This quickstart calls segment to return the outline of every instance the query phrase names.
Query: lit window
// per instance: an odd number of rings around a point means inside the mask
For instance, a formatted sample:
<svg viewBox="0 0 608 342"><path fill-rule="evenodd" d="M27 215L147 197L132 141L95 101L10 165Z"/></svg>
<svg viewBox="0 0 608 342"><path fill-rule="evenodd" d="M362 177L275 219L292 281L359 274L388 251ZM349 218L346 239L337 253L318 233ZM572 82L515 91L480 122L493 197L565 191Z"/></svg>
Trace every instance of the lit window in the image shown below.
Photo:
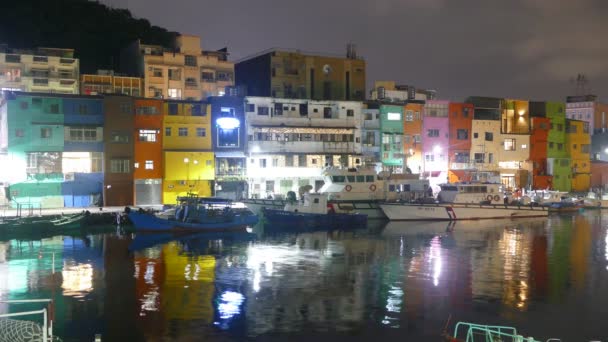
<svg viewBox="0 0 608 342"><path fill-rule="evenodd" d="M141 129L143 130L139 130L139 141L146 142L156 142L156 130L145 130Z"/></svg>
<svg viewBox="0 0 608 342"><path fill-rule="evenodd" d="M182 96L181 89L177 88L169 88L168 91L168 96L171 98L181 99Z"/></svg>
<svg viewBox="0 0 608 342"><path fill-rule="evenodd" d="M401 120L401 113L389 113L391 112L387 113L387 120L392 121L397 121Z"/></svg>
<svg viewBox="0 0 608 342"><path fill-rule="evenodd" d="M154 164L152 160L146 160L145 163L145 169L149 170L153 170L154 168Z"/></svg>
<svg viewBox="0 0 608 342"><path fill-rule="evenodd" d="M504 150L507 151L515 151L516 147L515 143L515 139L505 139L504 144Z"/></svg>
<svg viewBox="0 0 608 342"><path fill-rule="evenodd" d="M521 147L522 149L526 149L527 148L527 144L522 144Z"/></svg>

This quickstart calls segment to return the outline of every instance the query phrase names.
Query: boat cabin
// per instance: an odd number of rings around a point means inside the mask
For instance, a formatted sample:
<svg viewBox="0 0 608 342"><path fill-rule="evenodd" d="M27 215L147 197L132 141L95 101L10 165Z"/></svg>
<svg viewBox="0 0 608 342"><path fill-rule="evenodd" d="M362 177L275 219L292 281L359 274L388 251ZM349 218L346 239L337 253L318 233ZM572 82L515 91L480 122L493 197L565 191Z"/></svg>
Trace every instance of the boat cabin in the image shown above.
<svg viewBox="0 0 608 342"><path fill-rule="evenodd" d="M477 204L481 203L498 204L504 204L504 193L502 188L502 184L496 183L450 183L448 184L440 184L440 190L437 196L437 201L445 203L473 203Z"/></svg>
<svg viewBox="0 0 608 342"><path fill-rule="evenodd" d="M319 193L305 193L300 201L290 201L285 205L284 210L291 212L297 212L319 214L328 214L327 196L323 194Z"/></svg>
<svg viewBox="0 0 608 342"><path fill-rule="evenodd" d="M376 170L372 168L328 168L323 172L325 184L319 191L319 192L327 195L329 200L350 201L364 200L381 201L414 200L425 196L429 187L429 181L420 179L418 174L390 174L386 172L376 173Z"/></svg>

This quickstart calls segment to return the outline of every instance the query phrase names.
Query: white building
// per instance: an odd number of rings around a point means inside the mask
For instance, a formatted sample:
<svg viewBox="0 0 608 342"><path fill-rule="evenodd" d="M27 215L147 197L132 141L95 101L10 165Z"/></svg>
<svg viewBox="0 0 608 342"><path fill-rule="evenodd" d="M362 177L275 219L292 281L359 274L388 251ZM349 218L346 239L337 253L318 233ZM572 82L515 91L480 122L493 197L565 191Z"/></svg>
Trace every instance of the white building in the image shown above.
<svg viewBox="0 0 608 342"><path fill-rule="evenodd" d="M5 44L0 47L0 90L7 90L31 92L72 94L79 94L79 60L73 57L74 53L74 49L39 48L32 50L9 49Z"/></svg>
<svg viewBox="0 0 608 342"><path fill-rule="evenodd" d="M379 109L363 109L362 117L361 134L362 149L363 159L365 164L372 164L381 163L380 126L380 114Z"/></svg>
<svg viewBox="0 0 608 342"><path fill-rule="evenodd" d="M250 187L249 192L252 197L262 197L285 195L289 190L297 191L301 186L310 185L317 191L323 184L321 173L324 166L335 166L354 167L363 164L361 145L361 123L362 103L351 101L319 101L262 97L247 97L245 103L248 143L247 179Z"/></svg>

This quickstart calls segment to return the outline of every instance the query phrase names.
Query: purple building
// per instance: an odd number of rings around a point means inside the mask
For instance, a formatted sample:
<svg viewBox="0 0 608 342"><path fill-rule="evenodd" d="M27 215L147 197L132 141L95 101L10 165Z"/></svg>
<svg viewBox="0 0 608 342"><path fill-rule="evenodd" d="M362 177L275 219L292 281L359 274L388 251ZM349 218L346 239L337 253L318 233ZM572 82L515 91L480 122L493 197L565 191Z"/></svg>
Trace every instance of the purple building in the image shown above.
<svg viewBox="0 0 608 342"><path fill-rule="evenodd" d="M430 100L426 102L423 112L422 151L423 156L422 161L422 166L423 176L428 179L435 192L439 191L436 185L448 182L448 165L449 131L449 101L437 100Z"/></svg>

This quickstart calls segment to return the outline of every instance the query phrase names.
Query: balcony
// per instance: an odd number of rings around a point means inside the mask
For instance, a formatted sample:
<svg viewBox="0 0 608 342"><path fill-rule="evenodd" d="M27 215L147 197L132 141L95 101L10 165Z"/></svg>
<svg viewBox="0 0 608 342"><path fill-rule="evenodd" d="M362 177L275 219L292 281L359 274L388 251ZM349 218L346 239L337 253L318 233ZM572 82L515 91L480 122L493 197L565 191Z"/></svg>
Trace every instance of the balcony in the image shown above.
<svg viewBox="0 0 608 342"><path fill-rule="evenodd" d="M470 170L475 169L477 168L477 164L473 162L451 162L449 166L450 169L453 170Z"/></svg>
<svg viewBox="0 0 608 342"><path fill-rule="evenodd" d="M227 178L234 179L243 179L247 176L245 170L239 169L241 170L226 170L222 169L222 170L218 169L215 174L217 179L229 179Z"/></svg>

